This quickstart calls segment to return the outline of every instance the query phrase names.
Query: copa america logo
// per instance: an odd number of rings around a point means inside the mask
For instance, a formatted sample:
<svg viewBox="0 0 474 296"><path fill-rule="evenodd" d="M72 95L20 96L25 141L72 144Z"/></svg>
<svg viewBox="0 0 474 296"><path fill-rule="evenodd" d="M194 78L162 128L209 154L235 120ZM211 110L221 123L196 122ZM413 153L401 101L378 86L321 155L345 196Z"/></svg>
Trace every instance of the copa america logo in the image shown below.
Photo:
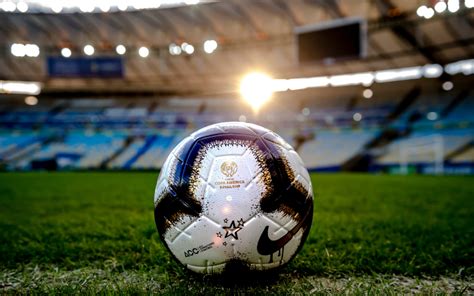
<svg viewBox="0 0 474 296"><path fill-rule="evenodd" d="M220 168L222 173L227 177L229 178L235 175L237 171L238 167L236 163L237 162L231 161L225 162L223 162Z"/></svg>

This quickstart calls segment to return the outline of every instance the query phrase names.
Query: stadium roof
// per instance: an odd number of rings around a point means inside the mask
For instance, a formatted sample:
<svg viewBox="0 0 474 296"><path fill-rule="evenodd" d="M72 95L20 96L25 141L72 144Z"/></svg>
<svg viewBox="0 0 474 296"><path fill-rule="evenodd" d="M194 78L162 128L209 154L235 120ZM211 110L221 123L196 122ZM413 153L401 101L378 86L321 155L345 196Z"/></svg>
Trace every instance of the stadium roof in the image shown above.
<svg viewBox="0 0 474 296"><path fill-rule="evenodd" d="M115 90L131 91L136 90L172 94L195 94L224 93L236 90L238 81L244 73L254 69L264 70L275 78L289 78L341 74L434 64L442 65L474 56L474 11L461 1L460 7L431 15L420 16L419 6L425 2L406 0L345 1L299 0L286 1L281 0L228 0L178 7L107 13L36 13L0 12L0 44L1 48L0 69L0 80L28 80L44 82L46 91L94 90L101 91ZM368 50L366 59L339 62L332 64L297 65L295 39L293 33L295 27L347 17L362 17L368 20ZM94 55L117 56L116 45L123 45L126 50L124 57L126 68L125 79L60 79L47 77L45 56L61 56L61 48L70 48L72 56L83 56L85 45L93 45ZM18 57L11 54L12 44L36 44L39 49L39 57ZM206 40L215 40L218 48L210 54L204 52L203 45ZM141 57L137 51L142 47L148 48L149 56ZM185 53L186 46L183 42L193 46L192 54Z"/></svg>

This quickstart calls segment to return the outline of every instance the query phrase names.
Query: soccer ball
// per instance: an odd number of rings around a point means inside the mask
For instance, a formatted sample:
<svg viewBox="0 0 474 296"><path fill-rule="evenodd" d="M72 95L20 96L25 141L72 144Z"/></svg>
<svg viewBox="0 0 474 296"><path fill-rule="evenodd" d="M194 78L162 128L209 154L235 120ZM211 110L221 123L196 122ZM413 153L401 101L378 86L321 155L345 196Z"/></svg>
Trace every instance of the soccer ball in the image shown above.
<svg viewBox="0 0 474 296"><path fill-rule="evenodd" d="M216 124L200 129L179 143L166 160L157 181L154 198L155 212L155 222L161 239L175 258L189 269L196 272L217 274L239 270L266 270L276 268L289 262L297 253L302 246L309 232L312 223L313 209L313 195L310 177L301 159L291 146L273 132L257 125L237 122L229 122Z"/></svg>

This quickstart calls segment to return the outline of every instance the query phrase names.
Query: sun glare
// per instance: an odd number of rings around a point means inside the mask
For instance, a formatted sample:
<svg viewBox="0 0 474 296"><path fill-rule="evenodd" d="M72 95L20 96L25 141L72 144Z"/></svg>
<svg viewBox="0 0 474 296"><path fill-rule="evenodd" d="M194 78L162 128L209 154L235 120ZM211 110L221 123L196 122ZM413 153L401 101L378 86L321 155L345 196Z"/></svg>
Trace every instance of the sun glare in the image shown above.
<svg viewBox="0 0 474 296"><path fill-rule="evenodd" d="M261 73L255 72L246 75L241 81L240 88L240 92L242 97L252 108L256 112L267 102L269 101L272 96L273 92L272 87L272 79L268 75Z"/></svg>

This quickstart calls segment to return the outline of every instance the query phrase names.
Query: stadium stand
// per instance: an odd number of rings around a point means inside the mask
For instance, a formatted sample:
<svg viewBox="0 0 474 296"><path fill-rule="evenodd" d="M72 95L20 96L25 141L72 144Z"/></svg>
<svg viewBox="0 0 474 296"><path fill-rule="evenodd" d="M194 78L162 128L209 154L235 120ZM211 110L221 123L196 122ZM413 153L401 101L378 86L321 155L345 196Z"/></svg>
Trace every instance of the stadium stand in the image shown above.
<svg viewBox="0 0 474 296"><path fill-rule="evenodd" d="M159 103L149 99L130 100L126 99L77 99L46 101L40 105L28 107L6 106L0 116L0 125L4 131L0 137L0 159L4 168L25 170L34 169L102 169L129 170L158 169L172 148L183 138L194 130L209 124L224 121L246 120L270 127L296 148L309 168L318 171L339 171L359 156L368 154L373 156L369 162L372 171L386 171L401 167L401 151L413 143L423 141L432 146L441 140L444 168L460 167L459 172L471 172L474 162L472 144L474 140L473 116L474 98L471 93L423 93L406 104L405 94L400 92L370 99L342 97L331 100L315 98L291 102L281 100L266 109L260 114L254 114L242 105L239 100L194 98L190 99L160 99ZM436 148L431 148L408 159L410 165L432 165ZM394 139L385 139L384 145L373 147L373 141L384 140L386 129L402 131ZM402 110L390 123L389 118L397 110ZM354 120L356 112L362 116L359 121ZM9 127L16 132L8 132Z"/></svg>
<svg viewBox="0 0 474 296"><path fill-rule="evenodd" d="M314 170L331 171L336 171L340 170L341 165L361 150L368 141L374 137L377 132L378 131L362 130L346 131L324 131L316 132L315 139L305 143L299 152L301 157L303 158L307 166Z"/></svg>
<svg viewBox="0 0 474 296"><path fill-rule="evenodd" d="M451 162L455 163L466 164L472 163L474 159L474 143L470 142L470 147L468 148L463 152L455 156L451 159Z"/></svg>
<svg viewBox="0 0 474 296"><path fill-rule="evenodd" d="M164 162L165 159L177 143L185 136L183 131L174 131L177 133L173 135L173 132L167 131L162 131L160 134L153 138L147 148L137 152L137 156L132 164L131 162L129 167L137 169L152 169L161 166Z"/></svg>
<svg viewBox="0 0 474 296"><path fill-rule="evenodd" d="M140 138L133 140L133 142L126 147L122 152L107 165L108 168L112 168L113 169L130 167L126 165L130 162L130 160L134 158L138 151L145 144L145 140L143 138Z"/></svg>
<svg viewBox="0 0 474 296"><path fill-rule="evenodd" d="M411 144L416 145L416 143L422 141L426 143L434 143L439 139L442 145L441 152L445 157L461 147L474 140L474 130L470 129L449 129L445 130L434 130L417 131L405 138L393 142L388 148L387 153L378 160L378 163L383 164L399 164L401 161L401 151L405 145L405 147ZM411 162L425 162L432 161L434 151L432 150L425 153L420 153L416 155L416 159Z"/></svg>
<svg viewBox="0 0 474 296"><path fill-rule="evenodd" d="M76 168L80 169L99 168L103 161L104 161L118 149L123 145L124 139L123 135L113 133L109 132L96 134L97 133L80 130L78 131L72 131L63 137L55 135L49 143L45 143L32 151L19 160L6 165L19 169L39 169L44 168L42 164L50 164L54 162L53 167L59 169Z"/></svg>
<svg viewBox="0 0 474 296"><path fill-rule="evenodd" d="M4 133L0 135L0 162L9 163L14 161L23 155L25 155L33 149L38 146L42 139L42 138L33 132L28 132L24 133L18 132L12 133Z"/></svg>

